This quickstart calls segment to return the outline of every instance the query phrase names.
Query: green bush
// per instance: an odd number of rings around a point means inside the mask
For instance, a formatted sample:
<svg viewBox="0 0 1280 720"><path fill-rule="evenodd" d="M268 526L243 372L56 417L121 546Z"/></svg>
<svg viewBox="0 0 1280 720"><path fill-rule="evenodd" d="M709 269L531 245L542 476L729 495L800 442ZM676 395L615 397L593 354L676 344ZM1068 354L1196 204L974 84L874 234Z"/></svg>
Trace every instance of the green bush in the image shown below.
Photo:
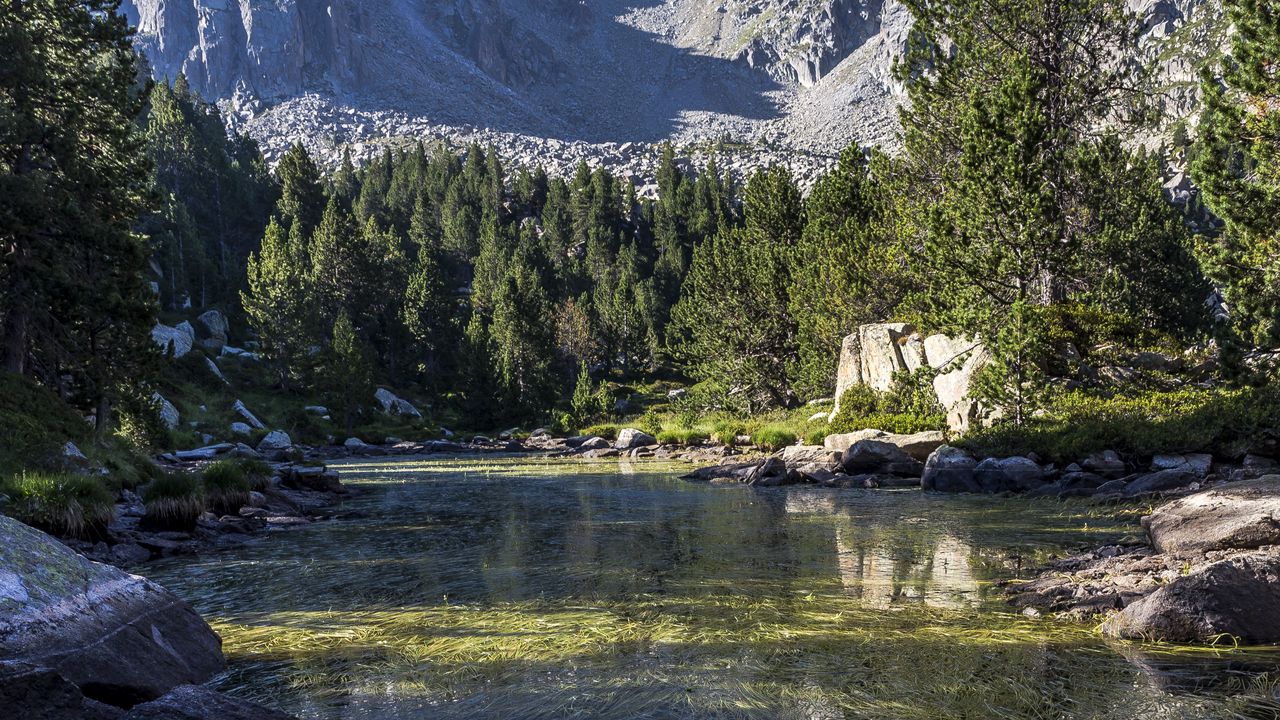
<svg viewBox="0 0 1280 720"><path fill-rule="evenodd" d="M878 429L886 432L903 434L947 429L945 412L938 402L932 387L933 370L922 368L914 373L904 372L895 373L889 392L880 393L865 385L853 385L841 397L839 410L828 426L826 433L843 433L866 429Z"/></svg>
<svg viewBox="0 0 1280 720"><path fill-rule="evenodd" d="M180 530L191 530L205 509L205 500L202 490L200 478L193 474L180 472L173 472L165 474L142 487L141 496L145 504L144 523L157 529Z"/></svg>
<svg viewBox="0 0 1280 720"><path fill-rule="evenodd" d="M0 371L0 426L3 430L3 436L0 440L0 475L17 474L25 470L37 468L52 470L61 469L62 447L66 441L72 441L87 451L92 450L87 442L91 428L78 413L60 399L58 395L20 375Z"/></svg>
<svg viewBox="0 0 1280 720"><path fill-rule="evenodd" d="M1043 413L1019 427L1006 422L968 433L956 443L982 455L1005 456L1033 452L1049 460L1062 463L1077 461L1099 450L1113 449L1121 453L1143 457L1164 453L1209 452L1228 457L1240 457L1255 443L1273 436L1280 425L1280 389L1273 387L1234 389L1194 389L1101 397L1079 391L1062 394Z"/></svg>
<svg viewBox="0 0 1280 720"><path fill-rule="evenodd" d="M203 491L208 507L217 514L236 514L242 506L248 505L251 485L240 462L233 460L224 460L210 464L204 468L202 476Z"/></svg>
<svg viewBox="0 0 1280 720"><path fill-rule="evenodd" d="M100 478L78 474L25 472L11 477L0 484L0 491L9 497L11 503L3 509L11 517L56 536L92 539L100 536L114 518L114 496Z"/></svg>
<svg viewBox="0 0 1280 720"><path fill-rule="evenodd" d="M796 443L797 437L794 432L782 428L765 426L752 434L752 441L756 446L769 451L774 451Z"/></svg>
<svg viewBox="0 0 1280 720"><path fill-rule="evenodd" d="M597 436L609 440L615 440L620 429L620 426L615 424L597 424L583 428L579 433L584 436Z"/></svg>
<svg viewBox="0 0 1280 720"><path fill-rule="evenodd" d="M694 429L684 428L664 430L658 433L656 438L660 444L669 445L699 445L704 443L710 438L707 433Z"/></svg>

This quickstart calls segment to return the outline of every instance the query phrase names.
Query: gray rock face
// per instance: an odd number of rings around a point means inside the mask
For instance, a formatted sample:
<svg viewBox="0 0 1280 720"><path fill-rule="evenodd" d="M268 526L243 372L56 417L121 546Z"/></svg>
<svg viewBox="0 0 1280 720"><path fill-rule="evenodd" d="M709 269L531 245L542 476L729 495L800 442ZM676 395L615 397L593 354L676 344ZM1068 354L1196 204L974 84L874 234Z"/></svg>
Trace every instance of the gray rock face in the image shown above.
<svg viewBox="0 0 1280 720"><path fill-rule="evenodd" d="M840 464L848 475L871 474L881 474L908 477L919 477L924 469L923 464L908 455L901 448L891 443L874 440L863 440L856 443L842 454Z"/></svg>
<svg viewBox="0 0 1280 720"><path fill-rule="evenodd" d="M895 373L929 367L940 370L932 383L939 402L948 415L948 426L955 431L964 431L975 417L977 408L968 398L969 386L973 378L989 361L989 356L982 345L971 340L938 335L922 338L911 325L902 323L880 323L860 326L857 332L844 338L837 371L836 404L832 417L839 411L841 399L846 390L856 385L865 385L881 392L889 390Z"/></svg>
<svg viewBox="0 0 1280 720"><path fill-rule="evenodd" d="M1179 556L1217 550L1258 548L1267 545L1280 545L1280 475L1272 475L1253 480L1230 483L1166 503L1142 520L1153 546L1159 551Z"/></svg>
<svg viewBox="0 0 1280 720"><path fill-rule="evenodd" d="M174 358L181 358L190 352L195 342L195 334L194 329L189 323L184 321L175 327L168 326L158 323L152 328L151 335L154 342L166 353L171 353Z"/></svg>
<svg viewBox="0 0 1280 720"><path fill-rule="evenodd" d="M1224 635L1233 636L1245 643L1271 643L1280 641L1280 556L1271 551L1258 551L1201 566L1127 606L1123 611L1110 617L1103 625L1103 632L1111 636L1136 639L1202 643L1220 642Z"/></svg>
<svg viewBox="0 0 1280 720"><path fill-rule="evenodd" d="M292 720L292 716L257 704L229 697L200 686L185 685L175 689L156 700L136 706L123 716L122 720Z"/></svg>
<svg viewBox="0 0 1280 720"><path fill-rule="evenodd" d="M186 603L150 581L83 558L53 538L0 515L0 657L49 668L77 686L86 697L117 705L128 705L157 698L175 686L203 681L224 667L220 639Z"/></svg>

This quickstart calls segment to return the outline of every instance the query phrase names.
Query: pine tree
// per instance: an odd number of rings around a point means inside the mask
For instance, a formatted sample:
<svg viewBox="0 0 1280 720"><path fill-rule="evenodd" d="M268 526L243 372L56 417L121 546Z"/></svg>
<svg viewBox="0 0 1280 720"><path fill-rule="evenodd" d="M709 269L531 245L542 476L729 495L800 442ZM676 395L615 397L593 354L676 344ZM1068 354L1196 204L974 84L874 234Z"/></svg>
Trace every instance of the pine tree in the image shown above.
<svg viewBox="0 0 1280 720"><path fill-rule="evenodd" d="M291 227L295 220L299 223L299 230L304 237L309 236L318 225L326 206L326 200L322 189L320 171L302 145L296 142L285 154L275 170L281 189L281 195L277 205L277 213L282 224Z"/></svg>
<svg viewBox="0 0 1280 720"><path fill-rule="evenodd" d="M1280 38L1280 6L1273 0L1228 0L1224 3L1235 30L1229 55L1223 59L1221 80L1207 75L1202 82L1205 99L1191 173L1203 191L1209 208L1225 221L1222 229L1202 245L1207 272L1223 289L1235 331L1247 345L1273 346L1280 341L1280 208Z"/></svg>
<svg viewBox="0 0 1280 720"><path fill-rule="evenodd" d="M799 191L785 169L773 168L756 172L747 185L745 210L746 227L725 229L696 248L680 301L672 312L672 321L679 343L677 349L700 379L712 382L722 394L745 399L748 412L768 406L789 406L793 401L789 371L797 360L796 325L789 309L790 269L805 222Z"/></svg>
<svg viewBox="0 0 1280 720"><path fill-rule="evenodd" d="M548 408L555 399L557 383L554 373L554 339L550 303L534 263L525 251L516 253L494 296L492 323L490 330L495 356L495 365L507 407L520 416L531 417Z"/></svg>
<svg viewBox="0 0 1280 720"><path fill-rule="evenodd" d="M312 324L314 309L309 281L309 269L299 223L295 222L288 234L274 217L269 222L258 253L250 255L247 265L248 290L240 296L250 324L258 334L263 360L273 369L280 384L287 389L306 376L305 361L316 339Z"/></svg>
<svg viewBox="0 0 1280 720"><path fill-rule="evenodd" d="M35 2L11 0L0 13L0 214L0 360L7 371L37 375L51 384L70 374L80 391L78 399L85 408L96 411L99 433L110 424L110 409L124 384L139 382L151 351L148 330L154 319L154 303L144 279L148 248L144 239L133 232L134 225L152 201L147 192L148 164L135 120L143 109L145 95L136 85L139 64L131 45L131 29L113 0Z"/></svg>
<svg viewBox="0 0 1280 720"><path fill-rule="evenodd" d="M362 342L350 318L345 311L340 312L333 325L331 339L321 374L323 387L330 406L336 413L347 433L352 433L356 421L373 396L373 371Z"/></svg>

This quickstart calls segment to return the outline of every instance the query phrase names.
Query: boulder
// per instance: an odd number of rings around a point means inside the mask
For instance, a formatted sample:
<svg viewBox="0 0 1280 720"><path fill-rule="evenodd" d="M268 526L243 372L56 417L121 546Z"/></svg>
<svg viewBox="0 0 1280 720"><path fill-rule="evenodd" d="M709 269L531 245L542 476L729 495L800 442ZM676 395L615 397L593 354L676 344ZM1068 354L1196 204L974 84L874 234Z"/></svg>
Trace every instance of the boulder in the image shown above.
<svg viewBox="0 0 1280 720"><path fill-rule="evenodd" d="M258 444L257 449L260 452L287 451L292 447L292 442L290 436L282 430L274 430L266 435Z"/></svg>
<svg viewBox="0 0 1280 720"><path fill-rule="evenodd" d="M657 444L656 439L651 435L635 428L626 428L619 431L614 446L616 449L623 450L639 447L648 446Z"/></svg>
<svg viewBox="0 0 1280 720"><path fill-rule="evenodd" d="M1251 549L1269 545L1280 545L1280 474L1257 479L1230 483L1174 500L1155 509L1143 522L1152 544L1158 551L1178 556L1230 549Z"/></svg>
<svg viewBox="0 0 1280 720"><path fill-rule="evenodd" d="M225 315L220 310L209 310L197 317L197 321L203 326L205 338L200 343L216 353L226 346L229 338L229 323Z"/></svg>
<svg viewBox="0 0 1280 720"><path fill-rule="evenodd" d="M863 440L874 440L890 443L900 448L909 456L922 462L926 460L932 452L945 443L945 434L940 431L927 431L910 434L900 434L888 433L878 430L870 429L849 433L829 435L824 440L824 446L829 449L843 452L857 442Z"/></svg>
<svg viewBox="0 0 1280 720"><path fill-rule="evenodd" d="M1187 470L1179 469L1169 469L1141 476L1129 482L1126 486L1123 494L1128 497L1132 497L1146 493L1170 490L1187 486L1197 481L1199 478Z"/></svg>
<svg viewBox="0 0 1280 720"><path fill-rule="evenodd" d="M215 458L218 455L232 450L236 447L230 443L221 443L188 450L183 450L172 453L173 457L179 460L186 461L207 460Z"/></svg>
<svg viewBox="0 0 1280 720"><path fill-rule="evenodd" d="M152 400L158 407L158 412L160 420L167 428L172 429L176 428L180 422L180 414L174 405L157 392L152 395Z"/></svg>
<svg viewBox="0 0 1280 720"><path fill-rule="evenodd" d="M921 488L927 491L944 492L980 492L981 488L975 479L974 472L978 463L974 457L964 450L948 445L944 445L935 450L926 461L921 480Z"/></svg>
<svg viewBox="0 0 1280 720"><path fill-rule="evenodd" d="M1242 464L1244 475L1248 478L1255 478L1267 475L1274 474L1280 470L1280 464L1268 457L1254 454L1245 454Z"/></svg>
<svg viewBox="0 0 1280 720"><path fill-rule="evenodd" d="M375 392L375 398L381 406L385 414L398 415L416 418L422 418L421 412L416 407L406 400L402 399L386 388L378 388Z"/></svg>
<svg viewBox="0 0 1280 720"><path fill-rule="evenodd" d="M223 668L220 638L185 602L149 580L86 559L53 538L9 518L0 516L0 657L51 669L78 687L86 697L122 707L157 698L177 685L202 682Z"/></svg>
<svg viewBox="0 0 1280 720"><path fill-rule="evenodd" d="M19 718L23 720L114 720L122 713L119 709L85 698L79 688L53 670L20 662L0 661L0 710L5 718Z"/></svg>
<svg viewBox="0 0 1280 720"><path fill-rule="evenodd" d="M232 409L251 426L256 429L265 429L265 425L253 414L241 400L237 399L234 403Z"/></svg>
<svg viewBox="0 0 1280 720"><path fill-rule="evenodd" d="M781 457L787 467L796 467L811 463L816 463L832 469L838 462L840 453L830 450L823 446L809 445L792 445L783 449Z"/></svg>
<svg viewBox="0 0 1280 720"><path fill-rule="evenodd" d="M1015 456L1004 458L986 458L973 468L973 478L983 492L991 493L1008 492L1023 492L1035 489L1043 484L1043 470L1038 464L1026 457Z"/></svg>
<svg viewBox="0 0 1280 720"><path fill-rule="evenodd" d="M195 342L195 331L189 322L184 321L175 327L171 327L157 322L151 331L151 337L164 353L171 353L174 358L181 358L190 352Z"/></svg>
<svg viewBox="0 0 1280 720"><path fill-rule="evenodd" d="M780 457L770 457L757 464L746 475L745 482L750 485L762 487L774 487L801 482L801 478L798 473L790 472Z"/></svg>
<svg viewBox="0 0 1280 720"><path fill-rule="evenodd" d="M1125 463L1114 450L1106 450L1091 455L1080 463L1083 469L1110 479L1122 478L1127 472L1127 467Z"/></svg>
<svg viewBox="0 0 1280 720"><path fill-rule="evenodd" d="M174 689L159 699L136 706L123 716L122 720L293 720L292 716L254 703L220 694L202 686L186 685Z"/></svg>
<svg viewBox="0 0 1280 720"><path fill-rule="evenodd" d="M230 432L235 435L247 436L252 433L252 429L248 424L241 422L233 422L229 427Z"/></svg>
<svg viewBox="0 0 1280 720"><path fill-rule="evenodd" d="M367 449L371 447L370 445L359 438L355 437L350 437L343 441L343 447L354 450L358 450Z"/></svg>
<svg viewBox="0 0 1280 720"><path fill-rule="evenodd" d="M281 468L281 481L283 485L294 488L336 493L343 491L338 473L321 466L298 466L294 465Z"/></svg>
<svg viewBox="0 0 1280 720"><path fill-rule="evenodd" d="M1245 644L1280 643L1280 556L1271 550L1243 554L1197 567L1131 604L1105 621L1102 627L1104 633L1114 637L1172 642L1221 643L1227 635Z"/></svg>
<svg viewBox="0 0 1280 720"><path fill-rule="evenodd" d="M610 443L605 439L600 437L592 436L584 439L577 443L577 449L582 452L605 449L610 447Z"/></svg>
<svg viewBox="0 0 1280 720"><path fill-rule="evenodd" d="M323 416L330 414L327 407L315 405L304 406L304 412L312 415Z"/></svg>
<svg viewBox="0 0 1280 720"><path fill-rule="evenodd" d="M841 454L840 465L848 475L867 474L883 474L910 477L919 477L923 470L923 464L908 455L899 447L891 443L875 440L861 440Z"/></svg>
<svg viewBox="0 0 1280 720"><path fill-rule="evenodd" d="M206 356L204 359L210 371L214 376L225 384L230 384L227 379L213 359Z"/></svg>
<svg viewBox="0 0 1280 720"><path fill-rule="evenodd" d="M1161 454L1153 457L1150 467L1152 471L1158 471L1172 469L1184 470L1202 478L1208 475L1212 467L1213 460L1212 455L1201 453L1197 454L1175 455Z"/></svg>
<svg viewBox="0 0 1280 720"><path fill-rule="evenodd" d="M68 466L84 468L88 466L90 461L73 441L67 441L63 447L62 453L64 461Z"/></svg>

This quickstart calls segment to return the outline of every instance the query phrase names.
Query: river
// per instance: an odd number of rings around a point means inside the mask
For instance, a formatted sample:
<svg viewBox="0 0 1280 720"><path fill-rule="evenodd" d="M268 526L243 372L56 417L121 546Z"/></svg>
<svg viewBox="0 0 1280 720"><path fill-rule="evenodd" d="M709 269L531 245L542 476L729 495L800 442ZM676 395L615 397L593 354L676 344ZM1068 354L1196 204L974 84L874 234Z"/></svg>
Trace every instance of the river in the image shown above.
<svg viewBox="0 0 1280 720"><path fill-rule="evenodd" d="M572 718L1280 718L1280 653L1273 650L1192 650L1104 641L1088 626L1021 616L1002 601L995 583L1064 549L1096 545L1137 534L1137 526L1081 504L988 497L933 496L914 490L834 490L799 486L770 489L698 484L677 479L684 465L503 458L339 462L343 481L359 490L327 520L206 557L170 559L138 569L194 604L222 635L230 669L214 683L222 690L316 720Z"/></svg>

